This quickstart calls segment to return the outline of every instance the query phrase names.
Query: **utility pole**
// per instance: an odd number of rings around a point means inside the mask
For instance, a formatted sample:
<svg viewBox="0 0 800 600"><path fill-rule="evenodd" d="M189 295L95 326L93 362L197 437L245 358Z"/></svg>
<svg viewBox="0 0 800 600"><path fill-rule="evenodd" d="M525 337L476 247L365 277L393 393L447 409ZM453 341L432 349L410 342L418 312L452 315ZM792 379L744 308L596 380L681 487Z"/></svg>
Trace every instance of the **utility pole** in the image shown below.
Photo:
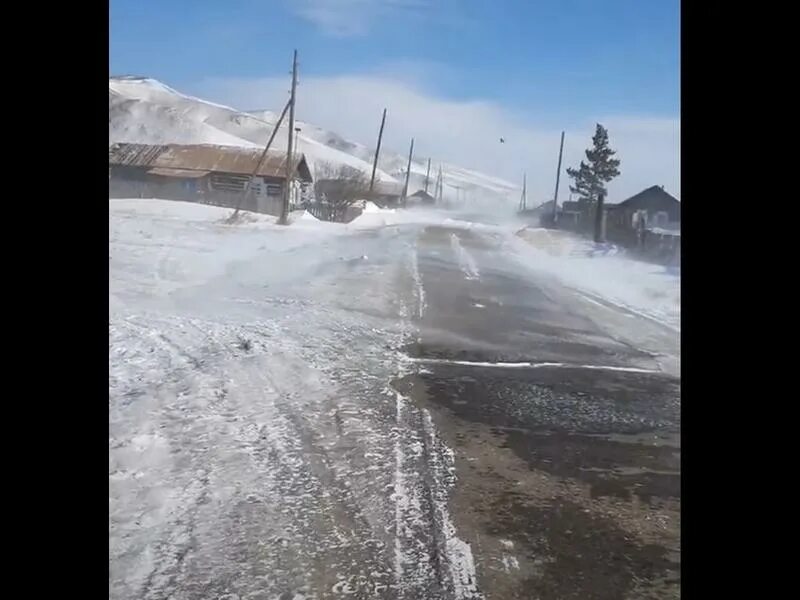
<svg viewBox="0 0 800 600"><path fill-rule="evenodd" d="M414 142L414 138L412 138L411 141L409 154L406 173L405 181L402 196L402 203L405 207L408 191L409 180L410 174L410 170L413 152Z"/></svg>
<svg viewBox="0 0 800 600"><path fill-rule="evenodd" d="M282 208L280 217L279 224L288 225L289 201L289 194L294 171L293 158L293 139L295 123L295 104L297 77L297 51L295 48L293 56L292 82L289 105L288 142L286 161L286 169Z"/></svg>
<svg viewBox="0 0 800 600"><path fill-rule="evenodd" d="M250 176L237 203L236 209L229 219L228 222L234 222L240 210L242 203L247 196L251 187L254 178L260 169L268 153L268 151L277 133L289 107L288 101L273 128L272 132L256 166Z"/></svg>
<svg viewBox="0 0 800 600"><path fill-rule="evenodd" d="M562 162L563 151L565 131L562 131L561 138L558 162L556 183L554 196L553 203L553 222L555 223L557 219L557 204L559 187L561 166Z"/></svg>
<svg viewBox="0 0 800 600"><path fill-rule="evenodd" d="M443 203L443 176L441 163L439 167L438 182L438 196L437 196L439 204Z"/></svg>
<svg viewBox="0 0 800 600"><path fill-rule="evenodd" d="M380 151L383 132L386 118L387 110L388 109L384 108L383 112L375 154L372 171L369 189L369 194L371 199L374 184L379 155Z"/></svg>
<svg viewBox="0 0 800 600"><path fill-rule="evenodd" d="M427 164L427 168L425 182L425 188L424 190L427 195L429 183L430 168L431 164L431 158L429 158Z"/></svg>
<svg viewBox="0 0 800 600"><path fill-rule="evenodd" d="M522 211L526 210L526 172L523 175L523 184L521 197L520 201L519 210Z"/></svg>
<svg viewBox="0 0 800 600"><path fill-rule="evenodd" d="M297 155L300 142L300 136L301 128L296 126L294 127L295 137L293 148L293 163L295 166L293 173L292 184L296 175ZM296 192L295 203L300 199L300 186L295 189L293 185L290 189ZM292 198L290 194L290 205Z"/></svg>

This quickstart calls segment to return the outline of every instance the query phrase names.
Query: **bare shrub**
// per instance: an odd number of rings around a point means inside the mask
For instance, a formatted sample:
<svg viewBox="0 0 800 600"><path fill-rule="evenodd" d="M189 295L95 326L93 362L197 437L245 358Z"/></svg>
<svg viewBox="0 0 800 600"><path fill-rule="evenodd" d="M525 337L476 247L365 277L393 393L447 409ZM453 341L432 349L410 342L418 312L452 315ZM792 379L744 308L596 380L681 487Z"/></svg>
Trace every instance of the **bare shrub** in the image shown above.
<svg viewBox="0 0 800 600"><path fill-rule="evenodd" d="M315 216L328 221L340 221L344 220L347 210L360 199L366 198L369 187L369 177L361 170L342 164L336 165L325 162L316 165L316 178L315 191L316 205Z"/></svg>

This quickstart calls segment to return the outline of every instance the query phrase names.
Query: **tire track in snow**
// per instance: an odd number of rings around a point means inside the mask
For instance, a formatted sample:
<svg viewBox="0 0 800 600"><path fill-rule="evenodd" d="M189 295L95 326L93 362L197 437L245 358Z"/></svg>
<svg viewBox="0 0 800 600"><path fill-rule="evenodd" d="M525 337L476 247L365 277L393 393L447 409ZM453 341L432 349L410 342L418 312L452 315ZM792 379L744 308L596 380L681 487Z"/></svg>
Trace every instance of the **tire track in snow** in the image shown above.
<svg viewBox="0 0 800 600"><path fill-rule="evenodd" d="M431 492L435 522L442 535L441 543L447 558L446 565L450 585L455 599L476 599L482 597L477 588L476 571L470 545L458 537L448 509L449 492L456 483L454 452L438 437L430 412L423 408L423 424L429 448L429 455L432 486Z"/></svg>
<svg viewBox="0 0 800 600"><path fill-rule="evenodd" d="M400 598L439 600L477 600L483 597L477 586L477 577L470 545L458 537L448 509L449 495L455 483L454 455L437 434L431 415L427 410L416 407L412 399L395 389L395 467L393 500L395 504L395 574ZM411 374L414 365L400 350L415 334L408 316L412 311L403 304L400 317L404 319L404 328L395 344L398 361L398 379ZM411 266L412 278L416 279L415 272L417 263L414 255Z"/></svg>
<svg viewBox="0 0 800 600"><path fill-rule="evenodd" d="M340 470L321 444L319 424L316 420L309 421L307 413L318 415L320 408L317 403L326 399L325 394L319 395L315 384L306 381L314 368L314 361L307 357L303 361L273 364L270 370L244 369L237 380L247 382L250 389L245 395L253 398L266 381L274 396L272 413L276 418L258 424L258 432L268 444L268 452L249 433L243 441L247 446L253 444L249 451L262 472L276 480L272 489L278 492L283 514L291 517L284 525L282 549L267 551L271 556L270 564L280 564L288 549L295 558L288 575L298 581L315 572L314 580L305 582L303 593L318 593L326 597L328 590L335 595L369 592L376 597L383 597L390 576L378 561L382 548L363 515L359 499L351 493L350 469Z"/></svg>
<svg viewBox="0 0 800 600"><path fill-rule="evenodd" d="M420 320L423 316L426 305L425 297L425 293L419 269L418 254L418 249L416 245L415 246L412 253L412 276L415 284L416 298L418 310L417 313Z"/></svg>
<svg viewBox="0 0 800 600"><path fill-rule="evenodd" d="M414 405L411 399L396 391L396 401L398 425L395 442L395 476L394 480L395 524L395 575L401 598L415 598L466 600L474 600L482 598L477 586L477 577L470 545L458 536L448 508L449 494L455 483L454 455L438 435L429 412Z"/></svg>
<svg viewBox="0 0 800 600"><path fill-rule="evenodd" d="M178 491L179 505L151 543L153 566L139 590L141 598L160 598L182 589L215 596L229 592L226 581L242 583L242 572L271 579L265 589L279 594L290 581L300 581L315 572L315 580L306 582L305 591L321 594L371 590L376 595L386 588L380 560L380 545L348 490L347 472L337 473L318 444L304 414L317 399L316 383L308 381L310 371L304 360L278 361L238 350L237 337L254 335L251 329L176 319L168 329L164 322L147 337L167 351L170 360L162 363L159 356L149 355L168 368L164 398L173 398L164 405L159 419L170 442L184 457L185 465L172 475L179 481L193 481L194 466L206 465L202 480L219 475L228 499L209 514L202 494ZM222 385L228 390L220 396L213 391ZM233 491L240 487L249 493L244 497ZM211 453L197 448L197 442L210 448ZM281 566L269 576L269 566ZM196 536L194 529L198 521L202 526ZM188 568L184 558L192 557ZM323 568L318 561L328 561Z"/></svg>
<svg viewBox="0 0 800 600"><path fill-rule="evenodd" d="M205 303L190 313L199 319L174 314L174 307L131 316L129 323L111 319L110 359L113 432L108 445L126 444L113 454L122 469L131 437L152 431L168 445L155 464L138 459L131 465L144 473L133 492L114 478L114 497L122 503L115 513L113 597L175 598L265 595L327 598L342 595L366 598L448 600L467 597L451 569L454 548L437 507L451 488L437 484L436 460L422 411L408 398L380 391L398 374L397 366L413 367L398 354L425 309L425 290L414 275L416 256L388 251L391 267L380 281L346 271L350 287L336 295L319 280L305 294L303 308L241 305L229 298L263 300L263 290L246 280L220 292L213 312ZM359 314L342 309L359 294L371 300ZM397 301L411 290L407 311L400 313ZM168 500L155 497L152 507L144 504L142 495L153 496L153 489ZM142 510L147 511L145 528L132 527ZM371 290L387 290L386 299L377 301ZM342 277L339 269L328 274L332 280ZM253 347L240 347L240 335ZM395 288L397 272L405 279ZM405 491L405 499L390 494Z"/></svg>

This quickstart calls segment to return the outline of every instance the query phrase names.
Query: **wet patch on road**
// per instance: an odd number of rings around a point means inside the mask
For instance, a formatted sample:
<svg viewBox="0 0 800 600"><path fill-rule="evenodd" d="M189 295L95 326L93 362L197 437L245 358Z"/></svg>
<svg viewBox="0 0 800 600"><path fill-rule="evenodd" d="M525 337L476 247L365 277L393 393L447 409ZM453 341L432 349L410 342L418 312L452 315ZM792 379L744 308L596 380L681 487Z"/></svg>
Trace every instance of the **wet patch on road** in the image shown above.
<svg viewBox="0 0 800 600"><path fill-rule="evenodd" d="M426 373L421 374L432 400L451 410L461 418L503 428L520 429L528 431L553 431L587 433L640 433L646 431L677 429L679 422L678 382L664 375L575 368L551 369L496 369L489 367L468 367L457 365L426 364Z"/></svg>
<svg viewBox="0 0 800 600"><path fill-rule="evenodd" d="M430 226L419 236L417 261L426 301L425 313L418 318L419 337L403 348L417 372L396 382L394 386L430 412L445 442L453 449L458 483L450 507L460 533L472 546L481 587L488 598L589 599L677 598L680 594L680 379L663 372L653 353L618 340L585 314L584 305L568 290L541 279L527 277L499 262L496 241L475 231ZM464 270L465 253L475 267Z"/></svg>
<svg viewBox="0 0 800 600"><path fill-rule="evenodd" d="M570 418L560 419L557 403L538 414L525 400L515 408L511 395L498 396L481 370L439 373L435 369L395 382L421 405L428 407L448 444L455 450L459 490L451 504L458 526L475 550L481 582L488 598L670 598L679 596L680 553L679 534L679 450L671 444L649 444L656 430L648 426L645 433L637 426L610 427L604 419L585 421L577 433ZM504 539L511 542L514 551L510 554ZM606 432L601 436L592 433L595 429ZM507 567L512 557L515 568ZM614 439L619 435L635 439Z"/></svg>

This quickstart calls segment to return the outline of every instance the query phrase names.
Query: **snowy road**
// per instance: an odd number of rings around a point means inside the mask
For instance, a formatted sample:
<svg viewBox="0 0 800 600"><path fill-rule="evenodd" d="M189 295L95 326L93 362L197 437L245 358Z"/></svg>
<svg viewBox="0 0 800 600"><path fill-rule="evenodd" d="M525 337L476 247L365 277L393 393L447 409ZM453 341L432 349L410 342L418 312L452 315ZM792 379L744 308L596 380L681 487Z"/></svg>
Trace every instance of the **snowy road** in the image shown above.
<svg viewBox="0 0 800 600"><path fill-rule="evenodd" d="M672 597L678 564L676 435L679 427L675 332L606 304L589 302L548 276L530 272L513 252L513 242L495 230L419 223L359 229L300 222L284 229L260 221L233 227L221 224L210 207L153 201L110 201L109 472L110 598L249 598L573 598Z"/></svg>

